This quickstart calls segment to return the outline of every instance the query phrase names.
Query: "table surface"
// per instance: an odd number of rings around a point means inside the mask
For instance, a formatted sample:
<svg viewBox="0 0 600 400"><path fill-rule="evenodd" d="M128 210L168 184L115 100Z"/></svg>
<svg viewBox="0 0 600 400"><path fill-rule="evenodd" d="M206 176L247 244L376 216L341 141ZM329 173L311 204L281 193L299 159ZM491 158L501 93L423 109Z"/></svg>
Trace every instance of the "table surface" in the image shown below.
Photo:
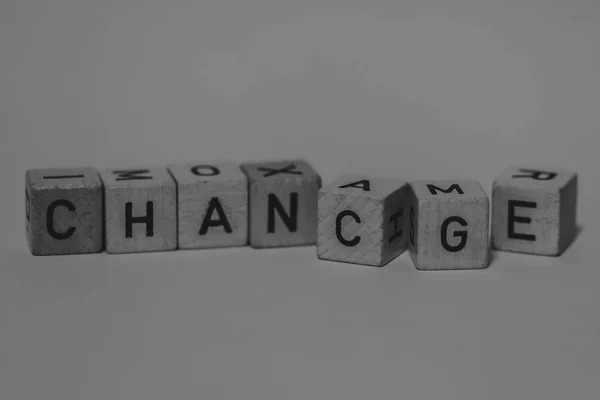
<svg viewBox="0 0 600 400"><path fill-rule="evenodd" d="M0 3L0 256L0 394L5 399L85 400L244 399L461 399L597 399L600 389L600 270L595 253L600 239L599 192L600 105L600 5L593 1L441 1L368 1L314 0L290 2L253 0L158 1L10 0ZM315 247L257 250L246 248L201 250L149 254L34 257L29 254L24 235L24 173L27 168L89 165L100 168L228 159L240 161L299 157L309 160L327 183L344 172L362 172L403 179L478 179L489 194L493 179L511 164L555 165L579 172L579 237L560 259L496 252L490 268L480 271L417 272L406 253L381 269L317 260Z"/></svg>

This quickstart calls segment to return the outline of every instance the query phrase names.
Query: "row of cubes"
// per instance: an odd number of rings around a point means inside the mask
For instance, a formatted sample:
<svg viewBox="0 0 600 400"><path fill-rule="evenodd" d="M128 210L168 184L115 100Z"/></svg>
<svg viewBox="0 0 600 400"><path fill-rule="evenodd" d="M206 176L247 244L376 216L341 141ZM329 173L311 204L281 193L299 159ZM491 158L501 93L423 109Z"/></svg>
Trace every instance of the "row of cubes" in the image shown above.
<svg viewBox="0 0 600 400"><path fill-rule="evenodd" d="M258 248L317 245L317 256L322 259L381 267L408 249L416 268L424 270L451 269L480 269L488 266L490 249L554 256L560 255L576 237L577 174L563 169L513 166L500 175L493 183L491 230L490 240L490 200L478 181L405 181L358 174L342 175L323 187L318 172L303 159L239 164L228 161L143 168L96 170L92 168L50 169L33 169L26 172L26 230L29 247L33 255L52 255L106 252L111 253L128 253L224 247L249 245Z"/></svg>

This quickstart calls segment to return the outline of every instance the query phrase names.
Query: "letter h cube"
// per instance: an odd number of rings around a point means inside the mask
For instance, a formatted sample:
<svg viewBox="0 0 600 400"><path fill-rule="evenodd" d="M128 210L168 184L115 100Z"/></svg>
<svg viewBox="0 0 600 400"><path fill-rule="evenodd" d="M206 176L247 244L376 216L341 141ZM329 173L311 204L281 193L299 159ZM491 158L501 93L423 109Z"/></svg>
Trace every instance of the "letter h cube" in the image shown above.
<svg viewBox="0 0 600 400"><path fill-rule="evenodd" d="M409 214L409 246L411 258L417 269L422 270L482 269L487 267L489 262L489 198L478 181L416 181L411 183L412 196Z"/></svg>
<svg viewBox="0 0 600 400"><path fill-rule="evenodd" d="M101 171L100 175L105 186L105 221L106 253L131 253L175 250L177 246L177 221L176 184L165 168L157 167L151 167L145 168L140 167L128 169L109 169Z"/></svg>

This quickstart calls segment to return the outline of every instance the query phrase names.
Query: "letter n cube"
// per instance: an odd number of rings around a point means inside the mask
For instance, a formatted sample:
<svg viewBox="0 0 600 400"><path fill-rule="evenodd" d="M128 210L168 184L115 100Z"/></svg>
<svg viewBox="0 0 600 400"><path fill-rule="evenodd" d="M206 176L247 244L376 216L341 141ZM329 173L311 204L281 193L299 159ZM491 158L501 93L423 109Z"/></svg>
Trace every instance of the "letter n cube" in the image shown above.
<svg viewBox="0 0 600 400"><path fill-rule="evenodd" d="M317 195L321 185L321 178L317 173L305 160L283 160L247 163L242 165L242 169L248 178L249 184L249 244L255 248L280 247L311 245L316 244L316 229Z"/></svg>
<svg viewBox="0 0 600 400"><path fill-rule="evenodd" d="M422 270L482 269L487 267L489 262L489 198L478 181L417 181L411 183L412 197L409 213L409 245L411 257L417 269Z"/></svg>
<svg viewBox="0 0 600 400"><path fill-rule="evenodd" d="M577 231L576 214L577 192L577 173L558 168L523 166L512 166L494 181L492 195L492 245L498 250L550 256L558 256L573 242Z"/></svg>
<svg viewBox="0 0 600 400"><path fill-rule="evenodd" d="M409 192L408 183L400 180L370 177L356 174L347 174L337 178L320 190L318 204L318 228L317 255L321 259L373 266L383 266L406 250L407 242L406 222L407 212L406 208Z"/></svg>

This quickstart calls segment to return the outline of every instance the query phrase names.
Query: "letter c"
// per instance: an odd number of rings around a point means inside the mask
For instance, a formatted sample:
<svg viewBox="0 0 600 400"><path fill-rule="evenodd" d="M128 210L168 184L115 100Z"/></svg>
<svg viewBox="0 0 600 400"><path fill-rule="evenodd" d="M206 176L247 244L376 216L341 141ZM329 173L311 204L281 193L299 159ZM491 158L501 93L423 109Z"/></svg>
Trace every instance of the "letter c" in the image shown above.
<svg viewBox="0 0 600 400"><path fill-rule="evenodd" d="M361 237L357 236L350 240L345 239L342 235L342 222L343 218L347 216L353 218L356 223L361 223L361 219L359 217L355 212L348 210L344 210L337 215L336 220L336 236L340 243L348 247L353 247L359 244Z"/></svg>

